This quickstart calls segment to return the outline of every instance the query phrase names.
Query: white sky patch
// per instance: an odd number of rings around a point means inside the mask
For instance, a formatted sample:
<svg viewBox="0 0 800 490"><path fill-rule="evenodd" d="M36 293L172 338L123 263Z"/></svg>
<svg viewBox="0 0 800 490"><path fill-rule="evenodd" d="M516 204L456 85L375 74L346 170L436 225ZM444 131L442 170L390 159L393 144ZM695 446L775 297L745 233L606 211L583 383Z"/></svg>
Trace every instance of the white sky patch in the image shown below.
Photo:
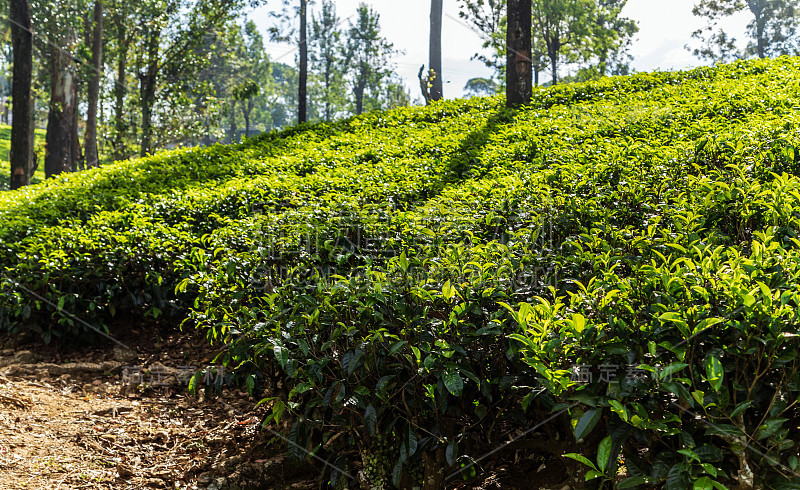
<svg viewBox="0 0 800 490"><path fill-rule="evenodd" d="M700 66L705 63L692 55L684 46L698 44L691 37L692 32L702 27L706 21L691 15L695 0L630 0L622 13L638 21L640 30L632 43L633 68L638 71L671 70ZM417 76L420 66L428 63L428 48L430 0L382 0L368 2L379 14L383 35L404 53L396 58L396 70L407 86L413 100L421 99ZM443 27L443 70L445 98L462 97L464 85L470 78L491 76L492 72L479 61L471 59L475 53L481 51L481 39L458 17L459 3L455 0L445 0ZM267 43L267 50L272 60L294 65L297 51L292 45ZM727 20L723 26L744 44L745 28L749 19L743 14ZM248 16L255 21L268 42L267 28L273 23L269 16L270 5L251 11ZM337 13L343 19L342 28L347 29L347 19L353 17L360 0L336 0Z"/></svg>

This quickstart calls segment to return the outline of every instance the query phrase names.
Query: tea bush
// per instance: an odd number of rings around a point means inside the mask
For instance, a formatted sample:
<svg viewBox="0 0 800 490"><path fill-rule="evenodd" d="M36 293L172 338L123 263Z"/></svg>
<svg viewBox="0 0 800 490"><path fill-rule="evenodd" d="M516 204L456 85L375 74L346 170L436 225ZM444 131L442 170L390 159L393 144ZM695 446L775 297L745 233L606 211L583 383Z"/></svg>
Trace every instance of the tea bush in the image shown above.
<svg viewBox="0 0 800 490"><path fill-rule="evenodd" d="M531 451L564 463L573 485L682 488L799 487L800 451L798 444L800 227L800 59L780 58L672 73L641 74L537 90L529 107L509 112L500 98L472 99L365 115L331 124L303 125L236 145L174 151L68 176L0 196L0 325L8 329L33 328L46 339L90 334L66 312L108 329L121 319L152 317L203 328L210 341L229 346L222 359L271 414L264 423L286 430L291 454L321 456L342 470L323 474L331 486L343 486L344 472L360 473L363 485L440 488L447 480L472 478L498 449Z"/></svg>

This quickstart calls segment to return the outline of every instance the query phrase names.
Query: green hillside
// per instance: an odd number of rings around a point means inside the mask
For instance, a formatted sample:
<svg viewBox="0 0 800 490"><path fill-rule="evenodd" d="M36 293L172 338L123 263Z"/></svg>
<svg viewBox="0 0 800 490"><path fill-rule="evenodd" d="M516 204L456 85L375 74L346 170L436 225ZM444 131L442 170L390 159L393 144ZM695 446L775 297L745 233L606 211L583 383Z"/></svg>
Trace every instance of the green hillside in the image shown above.
<svg viewBox="0 0 800 490"><path fill-rule="evenodd" d="M10 174L9 160L9 156L11 133L11 126L5 125L0 125L0 191L8 190ZM32 183L39 183L45 179L44 166L42 152L40 147L44 145L46 132L44 130L36 129L35 144L37 147L39 155L39 164L35 173L32 178Z"/></svg>
<svg viewBox="0 0 800 490"><path fill-rule="evenodd" d="M383 482L410 489L423 464L454 483L492 465L486 452L520 436L511 448L560 466L574 481L621 482L619 487L719 488L768 484L770 488L798 488L800 464L800 361L797 354L800 331L800 58L781 58L673 73L644 74L536 90L532 105L518 111L505 110L502 98L444 102L267 134L239 145L174 151L71 175L0 196L0 266L8 278L0 283L0 326L13 331L31 327L48 340L91 334L71 314L106 328L146 319L205 329L210 341L230 345L225 361L254 396L273 408L268 425L288 429L290 453L305 448L353 473L362 468L375 488ZM335 486L344 476L327 471L324 478Z"/></svg>

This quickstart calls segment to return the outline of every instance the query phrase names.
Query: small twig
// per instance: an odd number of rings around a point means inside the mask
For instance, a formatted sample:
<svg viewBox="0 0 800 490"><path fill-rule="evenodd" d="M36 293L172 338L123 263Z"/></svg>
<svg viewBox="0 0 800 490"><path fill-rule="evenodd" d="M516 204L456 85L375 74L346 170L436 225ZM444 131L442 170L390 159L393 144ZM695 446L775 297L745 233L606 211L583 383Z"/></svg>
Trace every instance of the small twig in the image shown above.
<svg viewBox="0 0 800 490"><path fill-rule="evenodd" d="M0 402L8 403L24 410L31 408L27 403L23 401L13 397L1 394L0 395Z"/></svg>
<svg viewBox="0 0 800 490"><path fill-rule="evenodd" d="M63 478L58 484L56 488L56 490L60 490L60 489L64 482L69 476L69 474Z"/></svg>

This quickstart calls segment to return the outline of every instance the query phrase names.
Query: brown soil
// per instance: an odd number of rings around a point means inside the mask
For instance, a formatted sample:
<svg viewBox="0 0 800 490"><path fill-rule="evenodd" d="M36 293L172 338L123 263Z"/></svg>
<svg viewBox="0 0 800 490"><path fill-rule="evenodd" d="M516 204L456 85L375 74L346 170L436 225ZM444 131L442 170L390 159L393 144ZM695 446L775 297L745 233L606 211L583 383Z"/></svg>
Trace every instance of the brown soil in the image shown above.
<svg viewBox="0 0 800 490"><path fill-rule="evenodd" d="M189 489L221 486L220 476L225 475L226 488L236 487L242 473L252 473L269 488L287 487L302 488L310 486L301 482L284 483L289 480L296 480L280 458L285 446L272 443L258 430L263 414L253 410L254 399L236 389L225 388L218 394L211 388L202 387L196 395L189 395L184 378L189 365L200 368L211 365L214 355L202 338L185 334L175 334L164 340L151 333L137 332L125 340L138 340L137 353L107 346L99 348L61 349L34 344L22 345L8 338L0 340L6 348L0 350L0 489L112 489L167 488ZM144 372L139 379L132 377L139 371L125 366L151 368L151 373ZM150 378L153 366L168 374ZM209 377L209 382L219 379L214 375Z"/></svg>

